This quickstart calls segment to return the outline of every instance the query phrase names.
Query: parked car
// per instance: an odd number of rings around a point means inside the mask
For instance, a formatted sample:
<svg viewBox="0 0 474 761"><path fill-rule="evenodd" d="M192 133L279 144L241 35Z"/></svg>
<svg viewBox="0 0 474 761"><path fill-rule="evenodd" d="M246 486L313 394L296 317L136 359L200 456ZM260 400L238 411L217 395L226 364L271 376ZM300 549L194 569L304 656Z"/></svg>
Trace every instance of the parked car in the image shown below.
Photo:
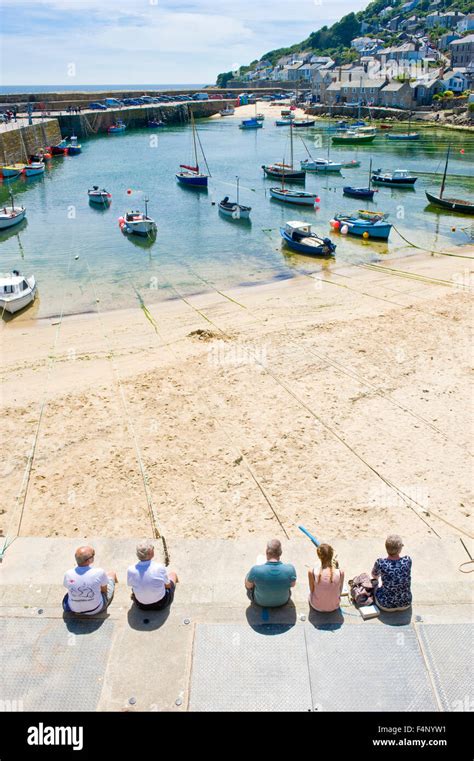
<svg viewBox="0 0 474 761"><path fill-rule="evenodd" d="M107 106L101 103L97 102L93 102L89 104L89 109L96 110L107 110Z"/></svg>

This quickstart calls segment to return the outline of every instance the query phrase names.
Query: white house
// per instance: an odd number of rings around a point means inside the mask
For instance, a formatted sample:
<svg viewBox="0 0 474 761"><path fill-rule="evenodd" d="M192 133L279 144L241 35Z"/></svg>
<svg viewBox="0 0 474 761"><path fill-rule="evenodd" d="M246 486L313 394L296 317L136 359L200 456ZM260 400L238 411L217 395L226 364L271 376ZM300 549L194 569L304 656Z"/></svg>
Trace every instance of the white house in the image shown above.
<svg viewBox="0 0 474 761"><path fill-rule="evenodd" d="M474 30L474 13L471 13L463 17L458 23L456 27L457 31L462 33Z"/></svg>
<svg viewBox="0 0 474 761"><path fill-rule="evenodd" d="M458 69L456 70L451 70L445 73L443 77L443 82L445 89L453 91L453 93L458 94L463 92L469 88L469 79L464 69Z"/></svg>

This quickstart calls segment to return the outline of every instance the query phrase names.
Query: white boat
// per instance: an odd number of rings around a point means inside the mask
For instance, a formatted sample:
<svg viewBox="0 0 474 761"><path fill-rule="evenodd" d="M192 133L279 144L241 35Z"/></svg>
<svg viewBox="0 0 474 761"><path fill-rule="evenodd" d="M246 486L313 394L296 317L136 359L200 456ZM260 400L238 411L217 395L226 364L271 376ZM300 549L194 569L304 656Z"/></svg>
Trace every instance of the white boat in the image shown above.
<svg viewBox="0 0 474 761"><path fill-rule="evenodd" d="M235 111L234 107L229 105L227 105L223 110L222 108L219 112L221 116L227 116L234 115Z"/></svg>
<svg viewBox="0 0 474 761"><path fill-rule="evenodd" d="M327 159L318 158L312 159L308 158L301 161L300 164L302 170L306 172L309 171L332 172L338 172L342 169L342 164L331 161Z"/></svg>
<svg viewBox="0 0 474 761"><path fill-rule="evenodd" d="M316 193L311 193L303 191L298 191L284 188L284 187L278 188L274 187L269 190L271 196L277 200L289 203L310 206L314 206L317 201L318 197Z"/></svg>
<svg viewBox="0 0 474 761"><path fill-rule="evenodd" d="M111 194L105 189L101 189L97 186L93 186L93 188L88 190L88 194L89 200L92 203L104 206L109 204L111 200Z"/></svg>
<svg viewBox="0 0 474 761"><path fill-rule="evenodd" d="M13 272L0 277L0 309L5 312L12 314L24 308L35 299L36 293L36 282L34 276L26 277L22 276L16 269Z"/></svg>
<svg viewBox="0 0 474 761"><path fill-rule="evenodd" d="M22 206L14 206L13 197L12 198L12 205L0 207L0 230L3 230L21 222L25 218L26 212L26 208Z"/></svg>
<svg viewBox="0 0 474 761"><path fill-rule="evenodd" d="M24 171L27 177L34 176L42 175L45 171L45 166L44 162L40 161L35 161L26 166Z"/></svg>
<svg viewBox="0 0 474 761"><path fill-rule="evenodd" d="M127 211L123 216L119 218L119 225L123 233L134 234L149 237L153 236L156 232L157 226L154 220L147 215L147 208L148 198L145 198L145 212L135 211Z"/></svg>
<svg viewBox="0 0 474 761"><path fill-rule="evenodd" d="M239 177L237 177L237 202L230 201L227 195L219 204L219 212L236 220L243 219L249 219L251 210L251 207L243 205L239 203Z"/></svg>

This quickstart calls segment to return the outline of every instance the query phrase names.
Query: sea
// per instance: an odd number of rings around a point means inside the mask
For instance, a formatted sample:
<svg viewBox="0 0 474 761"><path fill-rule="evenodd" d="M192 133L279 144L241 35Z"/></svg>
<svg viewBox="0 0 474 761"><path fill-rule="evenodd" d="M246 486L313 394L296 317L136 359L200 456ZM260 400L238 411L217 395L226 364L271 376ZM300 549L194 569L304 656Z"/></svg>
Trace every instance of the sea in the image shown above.
<svg viewBox="0 0 474 761"><path fill-rule="evenodd" d="M97 85L37 85L39 86L24 85L0 86L0 95L3 94L43 93L52 92L60 93L65 92L100 92L130 90L144 91L149 90L162 90L199 89L207 85L201 84L109 84Z"/></svg>
<svg viewBox="0 0 474 761"><path fill-rule="evenodd" d="M309 155L343 161L360 160L360 168L343 169L340 174L307 174L305 188L318 194L317 208L283 205L269 196L269 188L280 183L263 177L262 164L289 159L289 137L287 127L276 127L272 118L264 120L264 128L252 132L238 129L239 118L217 117L197 121L197 130L211 173L207 193L179 186L175 176L180 164L193 162L191 126L174 124L162 129L129 129L118 135L101 134L82 140L81 155L52 158L43 177L0 182L0 203L7 203L10 195L27 209L27 218L21 224L0 234L1 271L16 269L36 276L39 296L29 315L40 318L95 310L98 297L103 310L136 306L139 293L146 304L205 291L260 284L301 275L315 275L315 297L319 298L320 275L344 283L336 273L371 263L385 263L425 251L446 252L474 240L472 219L428 206L424 189L439 190L448 144L452 147L446 188L450 195L467 198L473 195L472 165L474 135L420 126L421 140L408 143L387 140L381 131L374 142L357 148L332 145L333 123L320 122L295 134L294 151L296 163ZM393 226L388 243L367 241L333 232L329 223L335 212L354 212L364 207L388 213ZM281 241L280 227L290 220L308 221L321 236L329 236L337 245L334 259L313 258L290 252ZM380 187L371 205L343 196L343 185L367 186L370 159L374 169L406 168L418 177L414 189ZM143 210L146 196L149 215L157 221L157 236L153 242L122 233L118 220L128 209ZM240 185L240 202L252 207L250 222L220 216L217 203L226 195L235 200L237 177ZM96 184L112 193L111 207L105 209L89 206L87 189ZM404 282L394 278L394 290Z"/></svg>

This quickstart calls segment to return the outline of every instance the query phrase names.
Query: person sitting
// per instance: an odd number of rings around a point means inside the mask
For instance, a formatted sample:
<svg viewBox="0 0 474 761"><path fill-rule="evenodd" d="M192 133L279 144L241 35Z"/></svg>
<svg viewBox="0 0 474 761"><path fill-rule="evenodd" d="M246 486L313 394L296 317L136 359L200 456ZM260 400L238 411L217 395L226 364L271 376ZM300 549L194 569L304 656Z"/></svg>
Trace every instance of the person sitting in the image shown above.
<svg viewBox="0 0 474 761"><path fill-rule="evenodd" d="M113 599L115 584L119 582L114 571L105 572L102 568L92 568L95 556L95 550L90 546L82 546L77 549L75 553L76 567L67 571L64 577L63 584L68 591L63 600L63 607L65 611L81 615L93 615L105 610Z"/></svg>
<svg viewBox="0 0 474 761"><path fill-rule="evenodd" d="M320 544L317 548L317 554L320 561L320 566L318 569L314 568L308 571L309 589L310 587L309 603L312 608L319 612L332 612L339 609L342 590L344 582L344 572L339 569L337 564L334 560L334 550L329 544Z"/></svg>
<svg viewBox="0 0 474 761"><path fill-rule="evenodd" d="M138 607L143 610L161 610L169 606L173 600L178 577L175 572L168 572L164 565L153 561L154 553L154 546L151 541L145 540L137 544L136 551L139 562L129 567L127 573L127 583L132 589L132 598Z"/></svg>
<svg viewBox="0 0 474 761"><path fill-rule="evenodd" d="M394 534L388 536L385 543L387 557L377 559L372 570L372 577L377 580L381 578L382 586L378 586L375 592L375 600L377 605L381 610L389 612L399 611L408 609L412 604L411 583L411 575L412 561L409 556L400 557L400 553L404 545L400 536Z"/></svg>
<svg viewBox="0 0 474 761"><path fill-rule="evenodd" d="M285 564L281 562L282 546L278 539L268 541L266 549L266 563L259 565L254 565L247 574L245 581L245 586L248 591L248 595L253 602L263 607L279 607L287 604L291 596L291 588L295 586L297 577L295 567L291 564Z"/></svg>

